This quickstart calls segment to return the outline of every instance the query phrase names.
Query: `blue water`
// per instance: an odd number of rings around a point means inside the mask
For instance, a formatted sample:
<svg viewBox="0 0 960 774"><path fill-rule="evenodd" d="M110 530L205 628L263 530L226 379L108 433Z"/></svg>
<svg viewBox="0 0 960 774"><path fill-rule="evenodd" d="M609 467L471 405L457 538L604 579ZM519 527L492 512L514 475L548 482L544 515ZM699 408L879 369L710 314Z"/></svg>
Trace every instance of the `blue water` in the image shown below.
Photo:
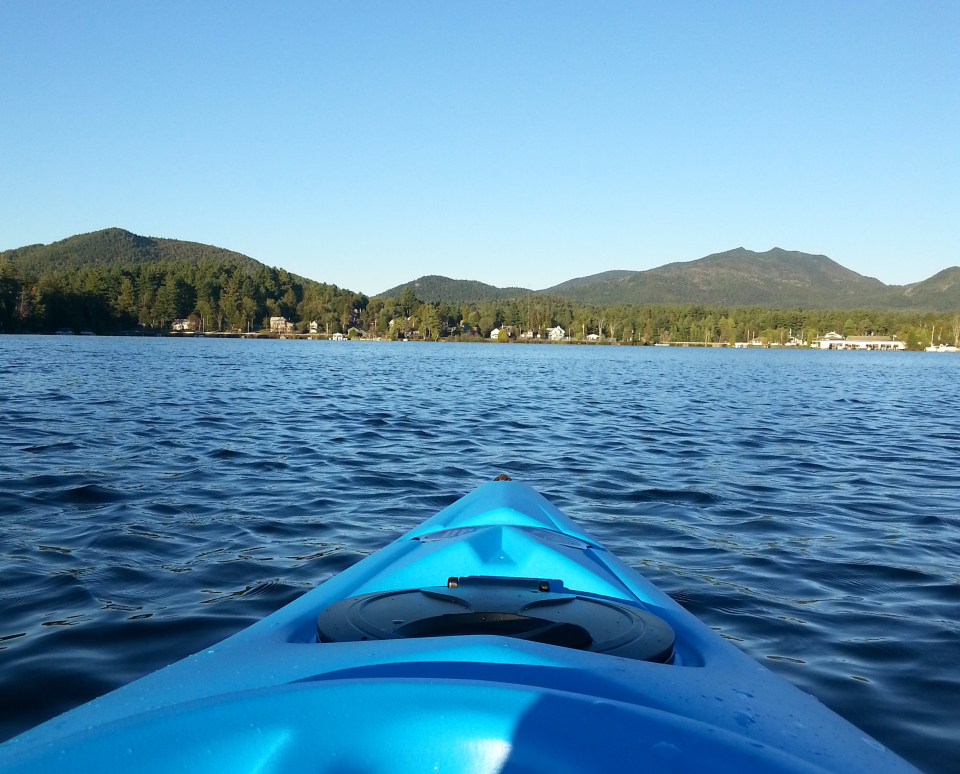
<svg viewBox="0 0 960 774"><path fill-rule="evenodd" d="M947 354L760 351L654 348L0 336L0 740L228 636L376 550L485 480L503 471L536 487L606 544L722 635L928 772L957 772L960 749L960 357Z"/></svg>

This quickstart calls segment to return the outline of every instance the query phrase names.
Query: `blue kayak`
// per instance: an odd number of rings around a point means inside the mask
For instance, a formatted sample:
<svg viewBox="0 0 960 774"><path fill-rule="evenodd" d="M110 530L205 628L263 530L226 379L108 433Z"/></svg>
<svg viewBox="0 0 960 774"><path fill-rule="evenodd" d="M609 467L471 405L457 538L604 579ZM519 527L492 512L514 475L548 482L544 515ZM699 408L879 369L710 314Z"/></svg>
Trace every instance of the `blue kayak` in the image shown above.
<svg viewBox="0 0 960 774"><path fill-rule="evenodd" d="M528 485L500 479L481 486L391 544L254 625L219 644L88 703L0 745L0 773L83 772L377 772L667 772L916 773L916 769L809 696L784 681L721 638L608 551Z"/></svg>

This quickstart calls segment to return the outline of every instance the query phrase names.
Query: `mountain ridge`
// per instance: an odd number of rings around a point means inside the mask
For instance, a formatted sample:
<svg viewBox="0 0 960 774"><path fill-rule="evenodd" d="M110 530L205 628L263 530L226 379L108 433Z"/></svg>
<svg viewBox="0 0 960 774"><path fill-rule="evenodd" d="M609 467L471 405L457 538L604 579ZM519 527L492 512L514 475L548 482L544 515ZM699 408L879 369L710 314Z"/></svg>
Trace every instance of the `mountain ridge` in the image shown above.
<svg viewBox="0 0 960 774"><path fill-rule="evenodd" d="M187 261L194 263L209 258L240 265L251 271L265 265L247 255L228 249L196 242L165 238L142 236L118 227L110 228L75 235L47 244L36 244L0 251L0 258L6 258L16 265L28 268L38 274L51 270L55 271L97 265L141 264L154 262Z"/></svg>
<svg viewBox="0 0 960 774"><path fill-rule="evenodd" d="M530 289L518 287L507 287L501 288L474 280L459 280L437 275L425 275L413 280L396 286L376 295L381 298L398 297L405 287L411 287L421 300L428 303L439 301L454 302L464 302L494 300L500 300L528 295L534 292Z"/></svg>
<svg viewBox="0 0 960 774"><path fill-rule="evenodd" d="M739 247L691 261L670 263L644 271L614 270L577 278L537 291L522 290L518 295L539 294L556 295L592 305L621 304L700 304L732 306L766 306L778 308L873 308L895 310L923 309L946 311L960 308L960 267L950 267L925 280L909 285L888 285L875 278L862 275L821 254L810 254L776 247L762 253ZM431 280L443 280L454 288L445 301L480 301L486 299L470 297L469 288L456 283L468 282L433 276ZM488 297L505 298L505 293L516 289L479 284L487 289ZM397 286L397 291L420 280Z"/></svg>
<svg viewBox="0 0 960 774"><path fill-rule="evenodd" d="M887 285L875 278L861 275L823 255L773 248L762 253L739 247L690 261L670 263L644 271L612 270L575 278L538 291L519 287L499 287L474 280L457 280L439 275L427 275L377 294L379 298L396 297L408 285L425 302L444 301L454 303L502 300L538 294L554 295L593 305L620 304L694 304L823 309L871 308L893 310L955 311L960 308L960 266L949 267L924 280L906 285ZM141 236L117 227L72 236L49 244L29 245L0 252L0 258L35 274L88 266L110 266L134 263L217 260L255 271L267 265L234 250L176 239Z"/></svg>

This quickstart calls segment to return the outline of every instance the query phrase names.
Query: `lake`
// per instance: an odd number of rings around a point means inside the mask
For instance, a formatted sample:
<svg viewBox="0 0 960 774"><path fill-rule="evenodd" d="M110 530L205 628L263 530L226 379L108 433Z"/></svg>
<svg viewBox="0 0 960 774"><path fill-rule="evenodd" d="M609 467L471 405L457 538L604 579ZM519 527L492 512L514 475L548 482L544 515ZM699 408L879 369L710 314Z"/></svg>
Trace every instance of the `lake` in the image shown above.
<svg viewBox="0 0 960 774"><path fill-rule="evenodd" d="M715 630L930 774L956 772L960 748L960 356L935 354L569 346L0 336L0 697L0 740L211 644L266 615L383 546L474 487L502 472L529 483Z"/></svg>

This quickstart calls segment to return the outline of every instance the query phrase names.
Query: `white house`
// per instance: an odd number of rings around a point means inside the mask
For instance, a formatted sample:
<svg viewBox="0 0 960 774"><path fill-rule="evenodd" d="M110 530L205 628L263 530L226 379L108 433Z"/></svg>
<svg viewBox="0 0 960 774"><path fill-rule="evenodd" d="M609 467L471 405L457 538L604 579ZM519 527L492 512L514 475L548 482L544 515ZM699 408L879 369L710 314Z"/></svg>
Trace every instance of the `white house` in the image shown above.
<svg viewBox="0 0 960 774"><path fill-rule="evenodd" d="M271 332L278 332L280 333L293 332L294 328L294 323L287 321L285 317L279 316L279 317L270 317L270 328Z"/></svg>
<svg viewBox="0 0 960 774"><path fill-rule="evenodd" d="M897 351L906 349L905 342L887 337L877 336L853 336L846 338L832 331L814 343L821 349L849 350Z"/></svg>
<svg viewBox="0 0 960 774"><path fill-rule="evenodd" d="M193 321L183 318L173 320L172 327L172 331L193 331L195 327Z"/></svg>
<svg viewBox="0 0 960 774"><path fill-rule="evenodd" d="M499 333L500 335L501 329L499 328L495 328L491 331L490 335L490 339L495 340L499 338Z"/></svg>
<svg viewBox="0 0 960 774"><path fill-rule="evenodd" d="M844 340L844 336L834 331L831 331L815 341L815 345L822 349L828 349L833 347L824 345L833 342L839 342Z"/></svg>
<svg viewBox="0 0 960 774"><path fill-rule="evenodd" d="M566 334L563 328L559 326L547 329L547 336L550 340L554 341L563 340Z"/></svg>
<svg viewBox="0 0 960 774"><path fill-rule="evenodd" d="M309 323L309 332L312 334L317 334L319 331L319 326L318 322L314 320Z"/></svg>
<svg viewBox="0 0 960 774"><path fill-rule="evenodd" d="M586 336L587 341L599 341L600 336L598 334L592 333Z"/></svg>
<svg viewBox="0 0 960 774"><path fill-rule="evenodd" d="M341 333L337 332L337 333L332 334L331 339L337 341L341 341L345 340L346 337Z"/></svg>

